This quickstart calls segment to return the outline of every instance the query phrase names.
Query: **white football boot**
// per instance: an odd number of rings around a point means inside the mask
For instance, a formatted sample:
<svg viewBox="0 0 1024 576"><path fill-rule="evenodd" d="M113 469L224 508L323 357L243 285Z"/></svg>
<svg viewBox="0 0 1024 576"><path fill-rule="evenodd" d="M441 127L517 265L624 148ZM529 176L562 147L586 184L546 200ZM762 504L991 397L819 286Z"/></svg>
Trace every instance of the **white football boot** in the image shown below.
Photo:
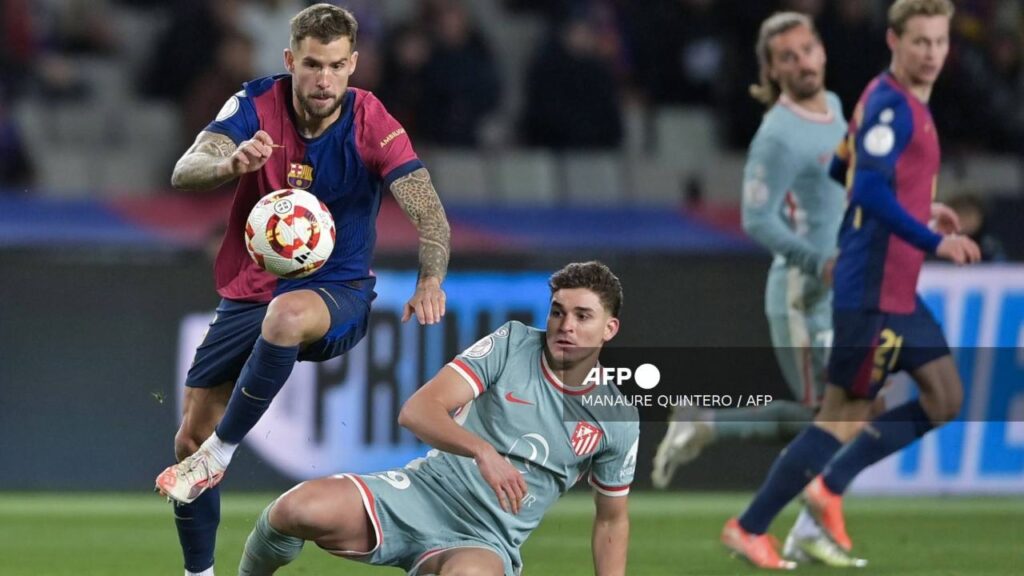
<svg viewBox="0 0 1024 576"><path fill-rule="evenodd" d="M677 468L697 458L705 446L714 440L714 430L710 423L700 419L695 410L679 410L671 416L666 433L659 445L654 459L651 475L653 486L658 489L667 489Z"/></svg>

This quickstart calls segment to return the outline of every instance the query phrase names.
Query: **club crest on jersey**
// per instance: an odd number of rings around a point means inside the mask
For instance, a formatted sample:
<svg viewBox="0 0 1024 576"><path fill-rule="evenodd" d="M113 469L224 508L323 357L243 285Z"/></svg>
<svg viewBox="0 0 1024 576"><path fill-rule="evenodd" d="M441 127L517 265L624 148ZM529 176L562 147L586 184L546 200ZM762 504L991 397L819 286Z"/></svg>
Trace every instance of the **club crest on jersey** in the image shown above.
<svg viewBox="0 0 1024 576"><path fill-rule="evenodd" d="M578 422L578 423L570 439L574 453L578 456L585 456L593 453L598 446L603 435L603 431L594 425L587 422Z"/></svg>
<svg viewBox="0 0 1024 576"><path fill-rule="evenodd" d="M291 163L287 177L287 182L289 186L293 188L306 189L312 184L313 179L312 174L313 170L312 166L299 163Z"/></svg>

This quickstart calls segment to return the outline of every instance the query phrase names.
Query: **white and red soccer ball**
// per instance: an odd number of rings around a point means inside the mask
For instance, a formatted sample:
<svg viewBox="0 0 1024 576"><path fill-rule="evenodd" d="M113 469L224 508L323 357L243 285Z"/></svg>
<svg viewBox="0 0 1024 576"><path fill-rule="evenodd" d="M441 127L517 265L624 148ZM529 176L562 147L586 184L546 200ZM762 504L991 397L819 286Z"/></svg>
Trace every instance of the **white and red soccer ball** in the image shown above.
<svg viewBox="0 0 1024 576"><path fill-rule="evenodd" d="M284 189L272 193L262 198L253 208L248 217L245 232L245 243L250 256L260 267L277 276L285 278L299 278L310 275L322 267L329 257L335 245L335 225L329 209L313 194L299 189Z"/></svg>

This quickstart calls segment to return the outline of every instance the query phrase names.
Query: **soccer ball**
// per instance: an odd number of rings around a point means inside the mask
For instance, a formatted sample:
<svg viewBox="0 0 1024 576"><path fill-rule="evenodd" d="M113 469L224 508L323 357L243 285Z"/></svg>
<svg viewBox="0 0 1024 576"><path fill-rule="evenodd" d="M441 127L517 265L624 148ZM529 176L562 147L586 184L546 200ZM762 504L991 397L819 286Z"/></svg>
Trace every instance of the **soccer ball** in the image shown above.
<svg viewBox="0 0 1024 576"><path fill-rule="evenodd" d="M253 208L248 217L245 229L245 244L252 259L263 269L277 276L285 278L300 278L310 275L323 266L334 248L336 231L334 221L328 208L311 193L297 189L284 189L272 193L262 198Z"/></svg>

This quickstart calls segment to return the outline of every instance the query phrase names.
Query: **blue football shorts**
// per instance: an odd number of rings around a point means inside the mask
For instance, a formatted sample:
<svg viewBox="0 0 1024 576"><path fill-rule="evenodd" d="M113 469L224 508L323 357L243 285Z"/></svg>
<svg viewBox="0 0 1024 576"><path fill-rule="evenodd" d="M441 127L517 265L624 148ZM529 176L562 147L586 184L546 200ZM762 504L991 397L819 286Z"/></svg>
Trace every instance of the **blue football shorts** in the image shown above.
<svg viewBox="0 0 1024 576"><path fill-rule="evenodd" d="M236 381L260 334L269 304L222 299L216 310L216 314L203 341L197 349L185 383L189 387L208 388ZM371 290L361 290L347 284L332 283L320 285L304 286L320 295L330 311L331 325L325 337L301 349L298 361L322 361L341 355L354 347L366 334L369 320L370 303L375 295Z"/></svg>
<svg viewBox="0 0 1024 576"><path fill-rule="evenodd" d="M885 383L889 374L901 371L911 372L936 359L951 354L940 327L922 300L917 296L915 310L908 314L895 314L876 311L850 310L837 309L833 311L834 340L828 364L829 382L846 390L851 397L873 399Z"/></svg>

